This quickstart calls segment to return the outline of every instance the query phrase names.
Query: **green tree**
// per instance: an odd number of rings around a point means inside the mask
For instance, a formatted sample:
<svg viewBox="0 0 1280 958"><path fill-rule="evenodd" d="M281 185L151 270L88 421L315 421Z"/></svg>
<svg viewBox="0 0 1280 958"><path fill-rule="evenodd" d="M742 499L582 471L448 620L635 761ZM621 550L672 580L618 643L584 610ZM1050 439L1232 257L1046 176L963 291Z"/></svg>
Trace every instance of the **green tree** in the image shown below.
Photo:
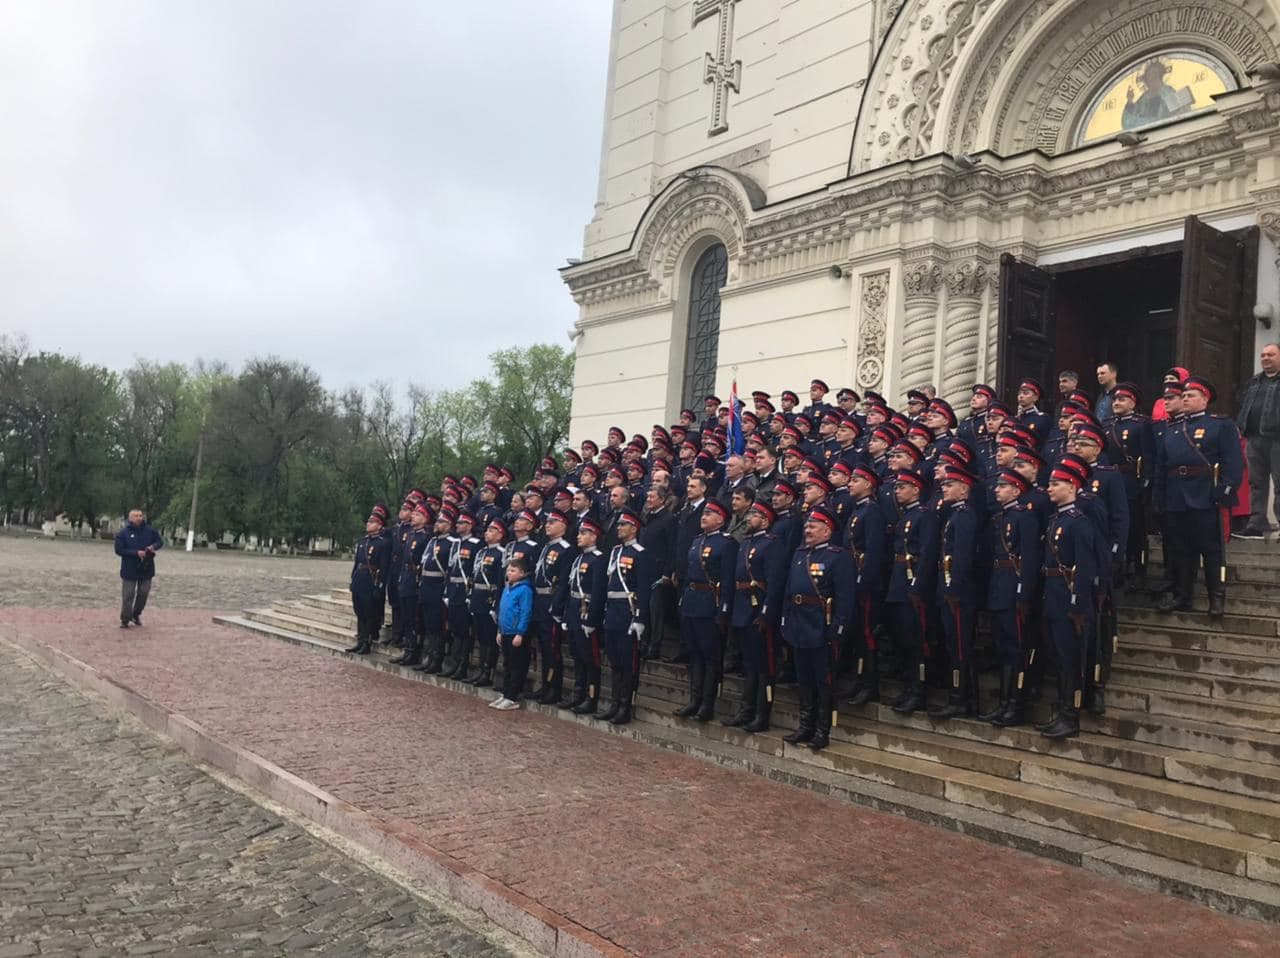
<svg viewBox="0 0 1280 958"><path fill-rule="evenodd" d="M489 378L473 381L471 388L472 401L484 425L485 446L494 459L508 465L521 480L532 475L542 458L553 453L567 439L573 378L573 354L555 345L543 344L524 349L512 348L491 353L492 373Z"/></svg>

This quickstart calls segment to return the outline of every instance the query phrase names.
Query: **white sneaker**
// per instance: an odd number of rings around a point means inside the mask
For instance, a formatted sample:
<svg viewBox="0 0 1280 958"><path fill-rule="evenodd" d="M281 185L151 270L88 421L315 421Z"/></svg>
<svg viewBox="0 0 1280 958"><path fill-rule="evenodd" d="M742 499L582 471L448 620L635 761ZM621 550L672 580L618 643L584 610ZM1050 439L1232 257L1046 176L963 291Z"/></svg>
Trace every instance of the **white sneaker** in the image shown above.
<svg viewBox="0 0 1280 958"><path fill-rule="evenodd" d="M504 704L510 701L504 696L499 696L498 698L488 703L488 706L492 708L503 708Z"/></svg>
<svg viewBox="0 0 1280 958"><path fill-rule="evenodd" d="M520 703L504 698L494 706L496 709L505 711L510 710L516 710L520 708Z"/></svg>

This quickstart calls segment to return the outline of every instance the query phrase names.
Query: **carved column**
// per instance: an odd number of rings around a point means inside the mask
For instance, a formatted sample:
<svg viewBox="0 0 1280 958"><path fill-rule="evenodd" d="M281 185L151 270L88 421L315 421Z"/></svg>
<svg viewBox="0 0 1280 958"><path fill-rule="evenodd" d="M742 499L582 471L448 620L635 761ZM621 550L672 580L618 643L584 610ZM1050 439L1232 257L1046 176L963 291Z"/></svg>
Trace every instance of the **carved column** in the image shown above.
<svg viewBox="0 0 1280 958"><path fill-rule="evenodd" d="M938 330L938 296L943 280L942 266L936 260L926 259L907 264L904 274L905 311L900 368L900 383L905 390L928 384L933 378L933 359Z"/></svg>
<svg viewBox="0 0 1280 958"><path fill-rule="evenodd" d="M979 353L983 298L990 272L986 264L979 261L949 266L945 276L948 292L946 315L942 380L939 393L954 404L966 398L972 385L980 380Z"/></svg>
<svg viewBox="0 0 1280 958"><path fill-rule="evenodd" d="M883 389L890 274L888 270L863 275L861 280L859 325L855 369L856 387L861 391Z"/></svg>

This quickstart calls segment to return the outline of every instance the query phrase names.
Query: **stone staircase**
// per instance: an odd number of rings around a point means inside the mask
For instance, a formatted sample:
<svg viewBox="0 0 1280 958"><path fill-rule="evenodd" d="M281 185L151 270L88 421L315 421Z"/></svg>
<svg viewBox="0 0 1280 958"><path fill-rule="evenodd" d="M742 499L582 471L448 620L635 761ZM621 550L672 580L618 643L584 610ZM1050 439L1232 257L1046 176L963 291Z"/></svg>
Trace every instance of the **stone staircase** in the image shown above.
<svg viewBox="0 0 1280 958"><path fill-rule="evenodd" d="M1228 616L1212 625L1203 611L1158 615L1138 583L1121 605L1121 638L1104 718L1084 717L1080 738L1051 744L1028 727L1001 730L972 719L935 723L922 713L901 717L886 706L842 707L829 749L816 753L781 742L798 718L794 691L779 689L772 731L758 735L677 718L670 711L686 699L684 668L650 661L643 670L635 722L621 729L545 706L530 706L551 715L852 801L895 812L1197 900L1230 912L1280 922L1280 548L1265 543L1232 543ZM335 655L353 642L354 622L347 594L338 590L216 620ZM381 650L359 662L471 695L494 693L392 666ZM721 718L736 710L742 683L728 676L718 708ZM992 676L985 676L983 702L990 700Z"/></svg>

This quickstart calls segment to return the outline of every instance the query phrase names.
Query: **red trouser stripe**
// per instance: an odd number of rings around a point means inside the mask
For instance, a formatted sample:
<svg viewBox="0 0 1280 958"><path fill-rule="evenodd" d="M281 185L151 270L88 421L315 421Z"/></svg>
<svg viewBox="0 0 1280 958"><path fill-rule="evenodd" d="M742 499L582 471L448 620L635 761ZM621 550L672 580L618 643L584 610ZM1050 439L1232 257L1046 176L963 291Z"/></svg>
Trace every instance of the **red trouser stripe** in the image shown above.
<svg viewBox="0 0 1280 958"><path fill-rule="evenodd" d="M862 615L864 634L864 640L867 651L874 651L876 648L876 642L874 636L873 626L870 620L871 600L870 596L864 596L861 600Z"/></svg>
<svg viewBox="0 0 1280 958"><path fill-rule="evenodd" d="M588 633L590 640L593 666L597 668L601 667L601 652L600 648L598 630L592 630Z"/></svg>
<svg viewBox="0 0 1280 958"><path fill-rule="evenodd" d="M963 646L962 625L960 609L958 603L952 606L952 610L955 628L956 662L963 662Z"/></svg>

